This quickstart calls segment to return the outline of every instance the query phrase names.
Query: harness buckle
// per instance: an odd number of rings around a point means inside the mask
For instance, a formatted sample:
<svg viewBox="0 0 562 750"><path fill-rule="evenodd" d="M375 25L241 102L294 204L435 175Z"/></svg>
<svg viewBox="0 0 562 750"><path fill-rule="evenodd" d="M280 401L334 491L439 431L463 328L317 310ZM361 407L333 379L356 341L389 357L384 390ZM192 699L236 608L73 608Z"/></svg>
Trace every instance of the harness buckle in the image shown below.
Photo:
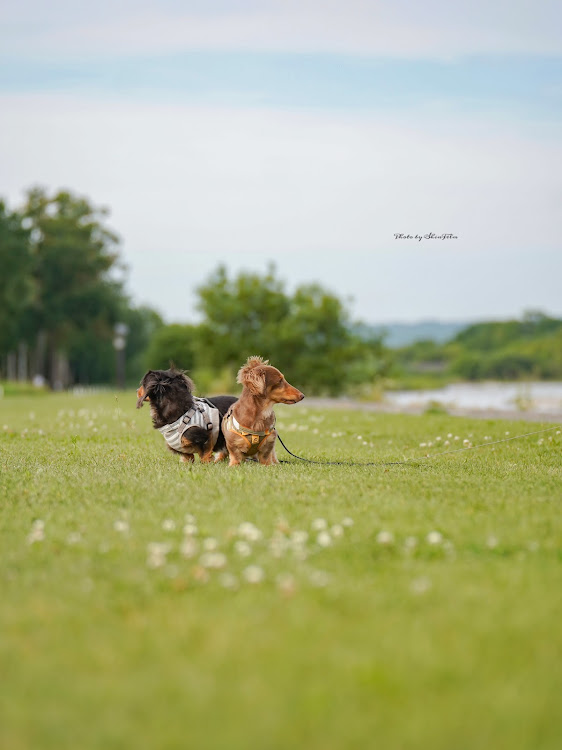
<svg viewBox="0 0 562 750"><path fill-rule="evenodd" d="M253 434L252 436L251 434L251 440L252 444L257 444L259 441L261 436Z"/></svg>

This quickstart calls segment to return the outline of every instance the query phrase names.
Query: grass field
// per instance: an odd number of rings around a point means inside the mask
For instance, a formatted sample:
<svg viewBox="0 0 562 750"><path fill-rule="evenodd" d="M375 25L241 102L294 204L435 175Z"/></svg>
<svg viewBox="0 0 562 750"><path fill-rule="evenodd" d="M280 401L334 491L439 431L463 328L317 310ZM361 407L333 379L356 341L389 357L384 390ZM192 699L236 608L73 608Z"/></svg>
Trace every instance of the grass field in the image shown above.
<svg viewBox="0 0 562 750"><path fill-rule="evenodd" d="M151 429L148 409L135 411L135 393L121 395L6 397L0 400L0 466L2 573L0 616L0 745L3 750L173 748L252 750L413 749L559 749L562 742L562 436L556 431L407 466L325 467L291 462L275 467L185 466L166 450L161 436ZM291 450L317 460L400 460L463 445L464 439L476 445L549 425L461 419L438 414L419 417L311 410L303 406L278 408L278 430Z"/></svg>

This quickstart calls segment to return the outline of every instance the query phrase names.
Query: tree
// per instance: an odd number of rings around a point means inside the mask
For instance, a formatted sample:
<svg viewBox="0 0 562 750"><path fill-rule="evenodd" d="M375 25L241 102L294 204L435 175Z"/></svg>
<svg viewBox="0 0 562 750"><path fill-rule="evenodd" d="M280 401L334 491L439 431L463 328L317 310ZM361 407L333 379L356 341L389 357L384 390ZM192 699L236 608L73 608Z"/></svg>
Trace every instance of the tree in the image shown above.
<svg viewBox="0 0 562 750"><path fill-rule="evenodd" d="M118 238L104 226L103 221L108 212L94 207L85 199L62 190L50 197L41 187L29 191L24 214L31 230L30 235L36 291L30 312L28 326L37 343L43 339L47 355L46 377L52 386L62 387L70 377L67 364L70 347L80 350L79 339L111 341L114 324L118 321L123 299L122 285L110 277L110 273L117 265L118 257L117 250Z"/></svg>
<svg viewBox="0 0 562 750"><path fill-rule="evenodd" d="M197 327L192 325L172 324L160 327L152 337L148 348L144 355L146 369L167 369L172 364L179 368L191 371L196 365L199 331Z"/></svg>
<svg viewBox="0 0 562 750"><path fill-rule="evenodd" d="M280 322L289 314L289 300L285 294L282 282L275 278L273 266L269 268L265 275L242 273L230 280L224 266L220 266L211 276L207 282L197 290L199 298L198 308L204 316L200 329L200 342L206 365L217 367L228 365L234 368L250 355L258 352L264 356L274 358L278 351L278 330Z"/></svg>
<svg viewBox="0 0 562 750"><path fill-rule="evenodd" d="M35 291L35 284L32 273L33 261L29 240L30 230L23 225L23 216L17 212L9 212L4 203L0 200L0 267L2 271L0 275L0 353L5 354L15 349L24 336L24 315L30 309Z"/></svg>
<svg viewBox="0 0 562 750"><path fill-rule="evenodd" d="M241 273L233 279L229 278L225 268L221 266L199 290L199 308L204 316L199 332L199 347L197 355L197 367L230 368L234 373L249 355L260 354L282 369L287 378L310 393L343 393L349 385L368 380L373 381L381 369L380 339L365 341L353 333L347 310L338 298L317 284L299 286L292 296L286 293L282 282L276 278L274 268L270 267L265 275Z"/></svg>

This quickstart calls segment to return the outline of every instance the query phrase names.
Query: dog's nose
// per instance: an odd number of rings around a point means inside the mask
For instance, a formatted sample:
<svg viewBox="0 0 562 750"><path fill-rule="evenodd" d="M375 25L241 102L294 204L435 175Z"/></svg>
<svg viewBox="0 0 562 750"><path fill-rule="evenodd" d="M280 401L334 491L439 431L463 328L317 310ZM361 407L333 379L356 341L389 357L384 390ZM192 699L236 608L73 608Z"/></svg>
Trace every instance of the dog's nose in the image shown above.
<svg viewBox="0 0 562 750"><path fill-rule="evenodd" d="M299 400L303 400L305 396L304 395L302 392L299 392Z"/></svg>

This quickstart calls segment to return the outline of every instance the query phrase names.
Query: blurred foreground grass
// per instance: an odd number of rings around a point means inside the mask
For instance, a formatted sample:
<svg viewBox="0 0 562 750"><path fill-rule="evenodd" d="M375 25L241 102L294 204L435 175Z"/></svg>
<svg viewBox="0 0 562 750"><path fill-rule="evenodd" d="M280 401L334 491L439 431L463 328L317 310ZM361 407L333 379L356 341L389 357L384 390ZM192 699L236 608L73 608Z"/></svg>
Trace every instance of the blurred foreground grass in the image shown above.
<svg viewBox="0 0 562 750"><path fill-rule="evenodd" d="M248 464L233 470L224 465L186 467L166 450L160 435L151 429L148 409L134 410L135 394L89 396L16 397L0 399L0 529L2 548L0 747L9 749L112 748L282 749L449 748L559 748L562 731L562 603L561 436L554 432L405 467L324 467L291 462L269 468ZM400 460L459 446L540 429L543 425L462 419L439 415L419 417L310 410L303 406L278 408L278 429L291 451L319 460Z"/></svg>

